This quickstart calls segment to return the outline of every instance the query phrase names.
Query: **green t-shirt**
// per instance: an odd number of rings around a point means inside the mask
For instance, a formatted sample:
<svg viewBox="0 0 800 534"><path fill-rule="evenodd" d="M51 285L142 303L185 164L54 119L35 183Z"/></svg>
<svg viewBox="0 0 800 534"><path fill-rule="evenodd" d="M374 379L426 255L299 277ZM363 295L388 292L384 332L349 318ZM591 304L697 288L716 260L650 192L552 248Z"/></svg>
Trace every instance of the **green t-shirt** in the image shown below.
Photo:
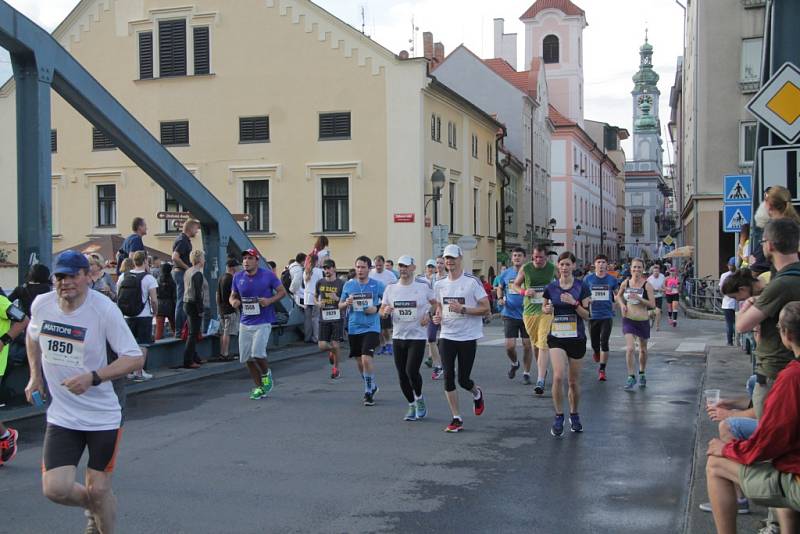
<svg viewBox="0 0 800 534"><path fill-rule="evenodd" d="M523 315L527 316L541 314L542 297L541 294L546 286L554 280L555 274L555 265L549 262L542 268L538 269L534 267L532 261L523 265L524 281L524 289L535 289L538 294L534 297L524 296L524 306Z"/></svg>
<svg viewBox="0 0 800 534"><path fill-rule="evenodd" d="M11 322L7 315L7 310L13 304L4 296L0 294L0 336L5 335L10 330ZM0 354L0 377L4 375L7 368L9 349L9 345L4 345Z"/></svg>
<svg viewBox="0 0 800 534"><path fill-rule="evenodd" d="M757 362L756 372L773 379L794 357L793 352L785 347L782 343L777 325L779 313L784 306L791 302L800 300L800 275L782 274L789 270L800 272L800 262L796 262L787 266L772 277L771 281L754 303L755 307L765 314L766 318L760 323L760 340L757 344L756 351Z"/></svg>

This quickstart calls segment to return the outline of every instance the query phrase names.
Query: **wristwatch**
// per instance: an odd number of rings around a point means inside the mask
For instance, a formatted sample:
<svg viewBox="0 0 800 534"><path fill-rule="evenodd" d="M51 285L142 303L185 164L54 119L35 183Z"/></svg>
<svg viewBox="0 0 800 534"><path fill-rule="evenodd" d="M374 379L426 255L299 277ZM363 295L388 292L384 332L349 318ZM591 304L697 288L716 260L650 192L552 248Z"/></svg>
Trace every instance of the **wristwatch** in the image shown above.
<svg viewBox="0 0 800 534"><path fill-rule="evenodd" d="M8 345L13 342L13 338L7 333L0 336L0 342L1 340L4 346Z"/></svg>
<svg viewBox="0 0 800 534"><path fill-rule="evenodd" d="M102 383L102 379L101 378L96 371L92 371L92 386L97 386L101 384Z"/></svg>
<svg viewBox="0 0 800 534"><path fill-rule="evenodd" d="M466 315L466 306L462 306L461 311L460 309L460 314L465 315Z"/></svg>

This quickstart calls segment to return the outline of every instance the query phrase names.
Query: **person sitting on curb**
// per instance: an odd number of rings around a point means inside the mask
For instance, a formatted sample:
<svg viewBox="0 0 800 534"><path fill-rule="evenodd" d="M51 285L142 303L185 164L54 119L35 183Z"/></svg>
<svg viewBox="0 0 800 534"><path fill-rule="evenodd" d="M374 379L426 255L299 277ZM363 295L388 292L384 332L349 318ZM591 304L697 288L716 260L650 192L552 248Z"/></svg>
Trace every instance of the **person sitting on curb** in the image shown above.
<svg viewBox="0 0 800 534"><path fill-rule="evenodd" d="M778 375L764 402L763 412L755 432L748 440L734 440L726 444L718 438L710 440L707 451L708 459L706 468L708 492L712 503L712 511L718 534L736 533L736 512L735 485L739 483L745 496L755 503L776 508L781 532L796 532L800 521L797 513L800 509L800 302L791 302L780 312L778 324L782 342L793 351L794 359Z"/></svg>

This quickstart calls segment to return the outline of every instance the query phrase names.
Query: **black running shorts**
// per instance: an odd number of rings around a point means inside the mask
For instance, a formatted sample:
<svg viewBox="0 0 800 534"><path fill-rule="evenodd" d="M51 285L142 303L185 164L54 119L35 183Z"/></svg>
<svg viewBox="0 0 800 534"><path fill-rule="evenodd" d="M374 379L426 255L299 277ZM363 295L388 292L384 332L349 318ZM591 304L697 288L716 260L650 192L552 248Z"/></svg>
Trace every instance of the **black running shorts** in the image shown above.
<svg viewBox="0 0 800 534"><path fill-rule="evenodd" d="M343 339L343 323L340 319L335 321L320 321L319 326L319 333L318 337L319 341L328 342L341 342Z"/></svg>
<svg viewBox="0 0 800 534"><path fill-rule="evenodd" d="M68 429L48 423L45 432L43 452L43 466L45 471L65 466L77 466L85 449L88 447L89 454L88 467L93 470L110 473L113 471L122 432L121 428L112 430L98 431L85 431Z"/></svg>
<svg viewBox="0 0 800 534"><path fill-rule="evenodd" d="M375 350L380 346L380 337L378 332L367 332L360 334L354 334L350 333L348 336L348 340L350 347L349 358L355 358L363 356L361 355L374 356Z"/></svg>
<svg viewBox="0 0 800 534"><path fill-rule="evenodd" d="M505 339L517 339L515 338L529 339L529 336L522 319L518 319L507 317L503 317L503 323L504 327Z"/></svg>

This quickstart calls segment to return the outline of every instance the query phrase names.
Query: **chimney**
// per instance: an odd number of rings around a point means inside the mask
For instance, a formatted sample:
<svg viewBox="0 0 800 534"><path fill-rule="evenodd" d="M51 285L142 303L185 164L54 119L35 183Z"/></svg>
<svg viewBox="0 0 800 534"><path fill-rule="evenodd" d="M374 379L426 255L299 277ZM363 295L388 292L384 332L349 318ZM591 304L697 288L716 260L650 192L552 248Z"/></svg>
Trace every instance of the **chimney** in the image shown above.
<svg viewBox="0 0 800 534"><path fill-rule="evenodd" d="M430 32L423 32L423 57L429 60L433 60L433 34Z"/></svg>
<svg viewBox="0 0 800 534"><path fill-rule="evenodd" d="M443 43L439 42L434 43L433 56L433 62L436 67L444 61L445 53L445 49Z"/></svg>

